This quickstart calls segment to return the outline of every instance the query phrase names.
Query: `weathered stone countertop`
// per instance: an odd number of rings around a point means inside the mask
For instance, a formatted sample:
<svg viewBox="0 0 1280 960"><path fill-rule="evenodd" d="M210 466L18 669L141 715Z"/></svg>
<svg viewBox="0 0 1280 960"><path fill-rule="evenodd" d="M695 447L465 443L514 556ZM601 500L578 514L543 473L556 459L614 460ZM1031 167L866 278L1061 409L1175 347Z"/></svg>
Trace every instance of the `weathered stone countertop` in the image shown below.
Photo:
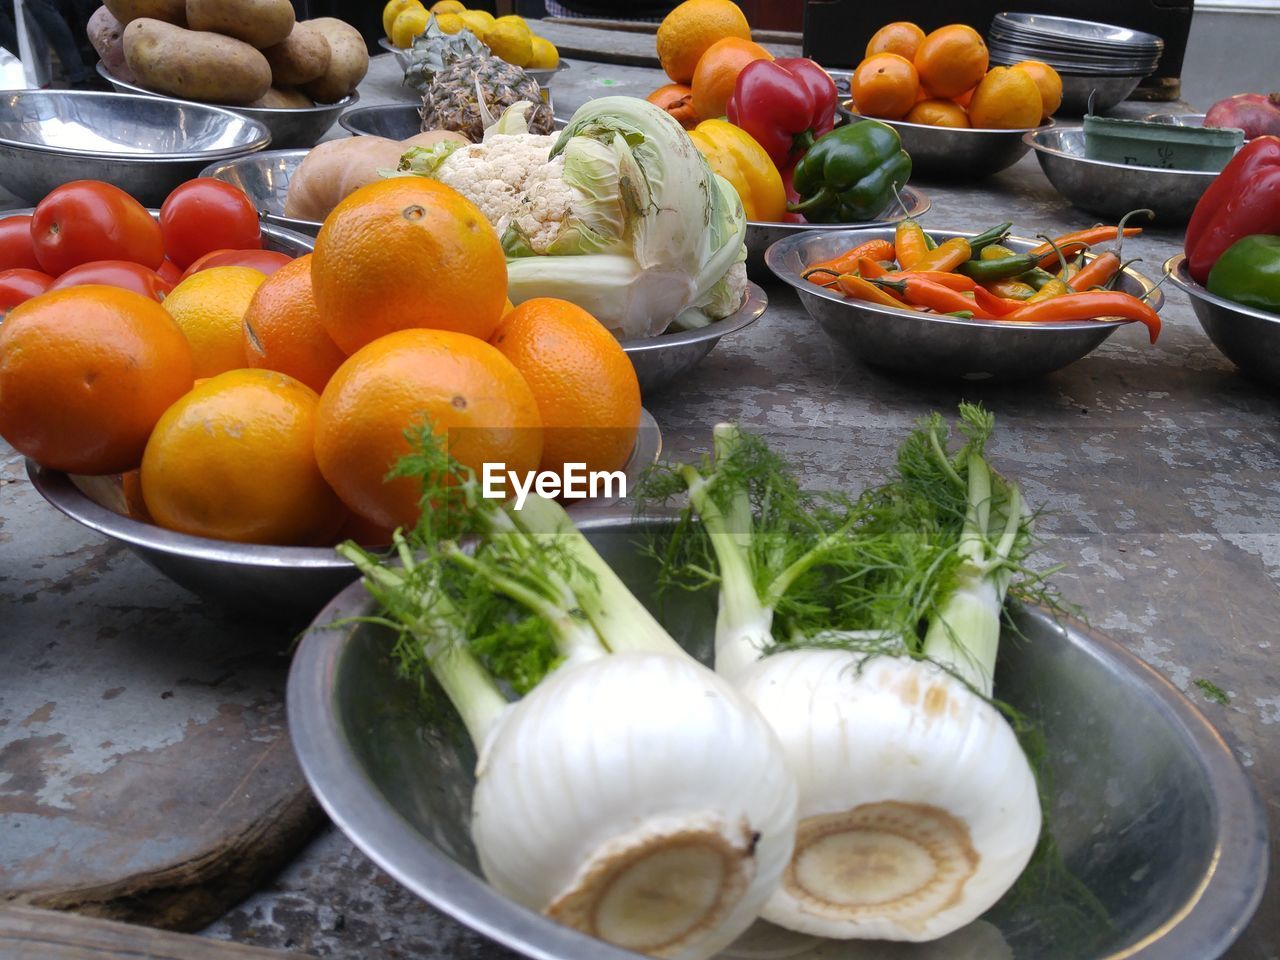
<svg viewBox="0 0 1280 960"><path fill-rule="evenodd" d="M999 418L993 461L1021 483L1030 503L1044 510L1045 555L1066 566L1057 583L1090 621L1161 671L1205 712L1255 779L1268 810L1273 838L1280 839L1280 405L1280 390L1245 379L1206 339L1183 293L1165 285L1164 332L1153 347L1141 327L1122 328L1089 357L1040 380L1009 385L931 382L878 372L851 359L819 330L787 288L772 285L769 310L759 322L722 343L690 376L646 404L662 427L667 457L685 457L707 449L712 424L734 419L761 433L804 468L810 483L857 489L884 476L894 447L910 423L930 410L952 411L961 398L985 403ZM276 879L205 932L263 946L292 947L336 958L498 958L507 954L406 893L330 826ZM73 616L62 629L93 630L98 614L112 609L112 583L123 577L150 585L155 606L130 611L130 619L147 628L212 636L217 620L135 558L45 507L20 470L19 457L0 449L0 632L49 630L61 607L47 605L39 615L15 616L31 591L61 591ZM975 231L1008 218L1019 235L1066 232L1095 222L1059 198L1030 155L1008 171L973 186L914 183L934 201L925 226ZM660 82L656 71L576 62L553 87L560 116L590 97L617 92L643 95ZM1234 960L1276 960L1280 955L1280 861L1273 841L1271 881L1258 916L1228 956ZM1181 249L1181 226L1157 227L1125 245L1126 255L1144 258L1138 269L1157 278L1164 260ZM403 97L391 57L382 57L362 90L364 104ZM22 566L34 552L22 540L35 536L53 561L42 572ZM1194 682L1208 680L1230 694L1226 705L1208 700ZM87 564L101 575L73 585L66 572Z"/></svg>

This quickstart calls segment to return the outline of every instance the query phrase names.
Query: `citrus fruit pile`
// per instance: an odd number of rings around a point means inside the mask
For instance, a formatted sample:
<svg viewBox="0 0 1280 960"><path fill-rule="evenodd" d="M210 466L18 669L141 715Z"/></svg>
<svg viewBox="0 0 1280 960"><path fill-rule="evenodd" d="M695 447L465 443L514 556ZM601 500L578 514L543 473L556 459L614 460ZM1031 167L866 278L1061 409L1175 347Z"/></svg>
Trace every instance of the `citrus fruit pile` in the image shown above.
<svg viewBox="0 0 1280 960"><path fill-rule="evenodd" d="M927 34L913 22L894 22L883 27L873 35L851 79L851 96L855 107L862 116L953 128L1016 129L1035 127L1053 115L1062 102L1062 80L1054 69L1041 61L1024 61L1011 66L989 67L988 51L982 36L965 24L948 24Z"/></svg>
<svg viewBox="0 0 1280 960"><path fill-rule="evenodd" d="M512 14L495 18L489 11L468 9L458 0L438 0L428 8L419 0L389 0L383 8L383 25L386 36L395 46L403 49L411 46L414 38L425 31L429 20L434 18L442 33L455 34L465 29L470 31L489 47L494 55L515 66L531 69L555 69L559 64L559 53L551 42L534 34L522 17Z"/></svg>
<svg viewBox="0 0 1280 960"><path fill-rule="evenodd" d="M11 309L0 329L0 433L17 451L48 467L76 474L120 474L133 517L193 535L260 544L321 545L349 536L371 544L388 543L390 530L417 520L419 492L407 478L386 482L387 473L410 448L405 431L423 425L446 435L452 455L479 474L489 462L521 475L580 462L592 471L621 469L633 447L641 413L639 388L632 365L615 338L587 312L566 301L535 298L514 309L507 299L506 265L499 238L478 209L450 187L422 178L380 180L351 194L325 219L313 252L267 271L238 262L199 269L157 296L97 283L38 293ZM139 230L160 251L208 262L196 237L181 232L159 239ZM96 228L67 219L60 236L80 230L79 242L89 250ZM211 213L206 246L224 239Z"/></svg>

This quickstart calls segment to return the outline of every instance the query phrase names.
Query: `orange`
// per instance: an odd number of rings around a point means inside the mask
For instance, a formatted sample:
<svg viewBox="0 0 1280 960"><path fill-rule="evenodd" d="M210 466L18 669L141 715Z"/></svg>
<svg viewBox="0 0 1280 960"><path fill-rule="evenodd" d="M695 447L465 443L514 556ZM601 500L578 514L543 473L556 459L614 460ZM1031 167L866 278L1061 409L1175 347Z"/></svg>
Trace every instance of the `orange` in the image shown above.
<svg viewBox="0 0 1280 960"><path fill-rule="evenodd" d="M864 56L869 57L877 53L895 53L909 60L913 59L920 43L925 37L924 31L913 22L897 21L883 26L873 35L867 45Z"/></svg>
<svg viewBox="0 0 1280 960"><path fill-rule="evenodd" d="M219 374L179 399L159 420L145 449L140 478L145 507L157 525L196 536L250 543L284 545L318 545L327 543L346 517L339 500L324 481L314 458L314 437L318 396L309 386L276 371L240 369Z"/></svg>
<svg viewBox="0 0 1280 960"><path fill-rule="evenodd" d="M447 186L423 177L391 178L362 187L345 198L325 219L317 238L312 259L313 290L323 326L340 348L350 354L387 333L409 328L435 328L456 331L486 340L498 323L507 292L505 257L496 232L474 204Z"/></svg>
<svg viewBox="0 0 1280 960"><path fill-rule="evenodd" d="M429 422L437 433L447 431L450 453L480 475L486 462L507 464L505 468L523 473L537 469L542 453L542 429L536 401L525 379L498 350L479 339L450 331L417 329L390 333L353 354L333 376L321 396L316 435L316 455L323 474L348 507L376 525L388 528L416 523L421 485L408 477L385 482L386 473L411 449L404 432L418 422Z"/></svg>
<svg viewBox="0 0 1280 960"><path fill-rule="evenodd" d="M640 389L632 363L614 336L591 313L568 301L551 298L537 298L525 301L503 320L490 342L516 367L532 389L544 429L542 469L559 471L567 463L585 463L585 470L617 470L624 466L634 446L641 413Z"/></svg>
<svg viewBox="0 0 1280 960"><path fill-rule="evenodd" d="M224 266L207 269L193 274L173 288L161 305L174 319L192 345L196 377L210 377L226 371L246 367L246 359L242 328L243 318L256 291L266 278L259 270L241 266Z"/></svg>
<svg viewBox="0 0 1280 960"><path fill-rule="evenodd" d="M727 101L732 94L739 75L748 63L762 59L773 60L773 56L759 44L735 37L718 40L706 51L698 62L691 84L694 110L698 117L703 120L720 118L725 115Z"/></svg>
<svg viewBox="0 0 1280 960"><path fill-rule="evenodd" d="M1025 73L1031 77L1038 87L1042 101L1042 113L1041 120L1049 119L1061 105L1063 94L1063 87L1061 77L1053 67L1042 61L1027 60L1013 65L1012 69Z"/></svg>
<svg viewBox="0 0 1280 960"><path fill-rule="evenodd" d="M1037 84L1027 73L1004 67L996 67L989 72L976 89L968 109L970 122L974 128L999 129L1019 129L1037 126L1043 113L1043 103Z"/></svg>
<svg viewBox="0 0 1280 960"><path fill-rule="evenodd" d="M699 121L693 102L693 91L688 85L672 83L659 87L649 94L646 99L651 103L662 108L678 120L685 129L693 129Z"/></svg>
<svg viewBox="0 0 1280 960"><path fill-rule="evenodd" d="M751 40L751 32L747 19L739 7L729 0L686 0L671 11L663 20L656 33L657 52L660 64L672 81L686 85L692 81L697 64L703 55L715 42L728 37Z"/></svg>
<svg viewBox="0 0 1280 960"><path fill-rule="evenodd" d="M121 492L128 517L141 522L150 523L155 523L146 508L141 489L140 469L133 469L121 475Z"/></svg>
<svg viewBox="0 0 1280 960"><path fill-rule="evenodd" d="M971 101L975 88L968 89L963 93L951 98L953 102L966 109L966 111Z"/></svg>
<svg viewBox="0 0 1280 960"><path fill-rule="evenodd" d="M989 60L987 47L982 37L973 28L963 24L952 24L934 30L921 41L913 59L921 80L937 97L946 98L954 97L975 86L983 77L987 70Z"/></svg>
<svg viewBox="0 0 1280 960"><path fill-rule="evenodd" d="M966 128L970 125L965 109L950 99L924 99L915 105L905 118L908 122L933 126L957 128Z"/></svg>
<svg viewBox="0 0 1280 960"><path fill-rule="evenodd" d="M78 474L107 474L127 471L139 465L151 430L169 406L190 389L193 379L191 346L161 304L143 295L113 287L85 285L44 293L13 308L0 328L0 435L19 452L45 466Z"/></svg>
<svg viewBox="0 0 1280 960"><path fill-rule="evenodd" d="M917 72L911 61L892 53L879 53L865 59L858 65L851 79L851 95L858 112L864 116L888 119L902 119L916 103L919 81Z"/></svg>
<svg viewBox="0 0 1280 960"><path fill-rule="evenodd" d="M243 318L244 351L249 367L271 369L291 376L319 392L346 357L329 336L321 323L312 288L311 253L290 262L271 275L258 287Z"/></svg>

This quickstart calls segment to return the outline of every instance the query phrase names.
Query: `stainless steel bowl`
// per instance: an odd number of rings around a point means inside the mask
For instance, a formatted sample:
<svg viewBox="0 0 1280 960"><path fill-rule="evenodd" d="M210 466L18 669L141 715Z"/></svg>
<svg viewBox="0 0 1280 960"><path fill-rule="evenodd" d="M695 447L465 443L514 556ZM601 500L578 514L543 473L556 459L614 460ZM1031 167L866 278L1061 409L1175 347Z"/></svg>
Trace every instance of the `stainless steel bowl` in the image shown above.
<svg viewBox="0 0 1280 960"><path fill-rule="evenodd" d="M1268 857L1266 820L1254 788L1231 751L1199 711L1157 672L1115 642L1074 621L1055 622L1042 608L1012 608L1018 639L1002 644L995 689L1042 729L1054 790L1049 820L1065 862L1110 916L1093 950L1072 952L1051 927L1051 913L1063 903L1039 888L1022 907L991 915L974 926L986 949L951 953L923 943L893 956L1098 960L1212 960L1238 936L1261 899ZM422 711L416 685L397 678L390 657L392 638L384 628L351 620L374 611L362 585L353 583L329 604L304 636L291 666L286 696L290 737L310 785L332 820L378 865L415 894L472 928L527 957L636 960L637 955L586 937L506 899L481 879L468 827L475 755L456 721ZM642 532L630 521L616 518L582 525L595 546L642 601L654 603L655 570L636 542ZM884 958L883 945L817 941L776 931L772 951L728 949L722 957ZM704 659L714 631L715 603L702 593L668 608L673 634Z"/></svg>
<svg viewBox="0 0 1280 960"><path fill-rule="evenodd" d="M970 320L879 306L849 299L802 279L805 266L831 257L871 238L893 240L893 228L868 229L788 238L772 246L765 257L770 268L780 279L795 288L805 308L833 340L862 362L922 377L1013 380L1040 376L1072 363L1092 351L1126 321L1118 319L1036 324ZM1138 296L1149 293L1148 301L1157 311L1163 304L1163 296L1149 280L1132 270L1126 270L1117 287ZM1011 236L1003 244L1016 251L1026 251L1037 245L1036 241ZM973 234L930 230L931 235L940 240Z"/></svg>
<svg viewBox="0 0 1280 960"><path fill-rule="evenodd" d="M827 224L791 223L752 221L747 223L745 240L748 254L747 267L749 275L758 280L771 277L764 260L765 253L772 244L784 238L798 233L848 229L884 223L896 223L902 219L922 217L931 207L931 200L921 191L908 185L900 190L901 204L896 200L874 220L866 223Z"/></svg>
<svg viewBox="0 0 1280 960"><path fill-rule="evenodd" d="M197 176L209 162L263 149L272 139L262 123L221 107L111 92L56 90L19 90L0 93L0 186L35 204L55 187L79 179L103 180L119 187L147 206L159 206L174 187Z"/></svg>
<svg viewBox="0 0 1280 960"><path fill-rule="evenodd" d="M1280 315L1242 305L1211 293L1191 278L1183 254L1178 254L1166 261L1163 268L1173 283L1189 295L1193 309L1203 329L1215 346L1244 372L1276 386L1280 386Z"/></svg>
<svg viewBox="0 0 1280 960"><path fill-rule="evenodd" d="M27 473L34 487L60 512L109 538L123 543L156 570L203 599L243 615L297 625L305 624L340 590L357 577L354 566L327 547L264 546L227 542L180 533L128 518L118 478L102 477L79 478L26 461ZM644 410L635 447L624 468L629 488L637 483L641 474L661 453L661 433L652 416ZM311 249L309 239L297 236L285 243L284 232L267 226L268 247L296 254ZM616 501L573 501L568 508L571 514L600 512Z"/></svg>
<svg viewBox="0 0 1280 960"><path fill-rule="evenodd" d="M1063 88L1063 100L1057 112L1059 116L1082 117L1088 112L1090 95L1094 94L1093 112L1102 113L1116 106L1128 98L1148 74L1135 74L1115 76L1083 75L1060 72Z"/></svg>
<svg viewBox="0 0 1280 960"><path fill-rule="evenodd" d="M278 149L314 146L330 129L344 110L358 102L360 94L354 93L333 104L322 104L309 108L288 109L251 107L236 105L225 105L226 109L258 121L267 127L271 135L271 144ZM132 93L184 103L189 103L113 77L100 60L96 71L118 91Z"/></svg>
<svg viewBox="0 0 1280 960"><path fill-rule="evenodd" d="M270 150L225 162L212 164L202 170L200 175L225 181L241 189L251 200L263 220L314 237L318 234L321 222L285 217L284 212L290 179L309 151L305 150Z"/></svg>
<svg viewBox="0 0 1280 960"><path fill-rule="evenodd" d="M1153 113L1143 118L1149 122L1155 122L1187 127L1203 127L1206 116L1204 113Z"/></svg>
<svg viewBox="0 0 1280 960"><path fill-rule="evenodd" d="M649 396L665 388L672 382L695 367L714 347L722 337L739 331L757 320L766 311L768 299L763 289L749 282L747 296L739 310L729 316L693 330L667 333L655 337L622 340L621 345L631 360L639 381L642 396Z"/></svg>
<svg viewBox="0 0 1280 960"><path fill-rule="evenodd" d="M525 73L537 81L539 85L545 87L549 85L558 73L571 68L570 64L562 60L556 68L540 69L525 68ZM395 56L402 69L407 68L409 64L409 55L407 49L396 47L389 38L383 37L378 40L378 46Z"/></svg>
<svg viewBox="0 0 1280 960"><path fill-rule="evenodd" d="M421 120L418 107L413 104L399 103L360 107L346 112L339 119L340 126L355 135L373 135L395 140L403 140L421 132ZM563 117L554 117L553 129L561 129L568 123Z"/></svg>
<svg viewBox="0 0 1280 960"><path fill-rule="evenodd" d="M1213 172L1176 170L1120 164L1085 158L1084 128L1077 126L1030 132L1024 141L1033 150L1048 180L1071 203L1085 210L1113 220L1134 209L1149 208L1156 212L1156 222L1162 226L1184 223L1189 219L1198 201L1217 175Z"/></svg>
<svg viewBox="0 0 1280 960"><path fill-rule="evenodd" d="M988 177L1013 165L1027 153L1028 148L1023 139L1029 129L1046 129L1046 127L1005 130L939 127L893 120L878 120L898 131L902 144L912 161L912 175L943 180L974 180ZM865 119L854 112L856 119Z"/></svg>

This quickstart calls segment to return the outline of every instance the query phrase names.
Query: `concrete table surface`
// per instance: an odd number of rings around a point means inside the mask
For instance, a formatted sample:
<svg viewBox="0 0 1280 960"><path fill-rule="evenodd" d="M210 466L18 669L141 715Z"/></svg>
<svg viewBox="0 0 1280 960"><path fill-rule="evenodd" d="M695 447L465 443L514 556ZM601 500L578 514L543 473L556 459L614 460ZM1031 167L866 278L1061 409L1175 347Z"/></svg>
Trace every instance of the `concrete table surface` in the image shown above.
<svg viewBox="0 0 1280 960"><path fill-rule="evenodd" d="M934 409L950 413L960 399L981 401L997 414L998 432L991 454L997 467L1021 482L1029 502L1043 511L1044 558L1067 565L1057 579L1065 599L1078 605L1092 625L1123 643L1169 678L1208 715L1254 778L1268 810L1273 837L1280 839L1280 453L1280 390L1245 379L1205 338L1183 293L1165 285L1164 332L1153 347L1141 328L1123 327L1092 355L1041 380L1007 385L924 381L879 372L850 359L819 330L787 287L771 285L769 310L759 322L725 341L684 381L646 404L663 429L665 456L682 459L706 451L714 422L734 419L761 433L802 467L809 484L856 490L885 476L897 443L913 420ZM342 958L450 957L489 960L509 955L406 893L330 826L288 869L205 931L209 936ZM207 629L217 616L182 598L144 564L45 507L16 468L17 458L6 448L0 454L0 625L9 625L32 579L2 562L18 553L10 532L18 515L63 559L40 589L64 589L83 612L111 604L110 596L79 594L61 571L74 556L92 557L154 588L157 604L134 615L165 622L171 630ZM975 185L912 182L934 201L925 226L975 231L1007 218L1021 236L1066 232L1095 222L1060 199L1030 155L1009 170ZM588 98L612 93L645 94L663 81L657 71L577 61L552 86L561 116ZM1227 956L1233 960L1280 959L1280 863L1273 843L1272 878L1257 917ZM1181 249L1182 227L1152 228L1124 248L1154 278L1164 260ZM363 104L412 99L391 56L377 58L361 91ZM1226 705L1209 700L1195 682L1206 679L1229 693ZM26 619L21 630L54 629L56 623ZM92 629L92 617L80 616L67 629Z"/></svg>

